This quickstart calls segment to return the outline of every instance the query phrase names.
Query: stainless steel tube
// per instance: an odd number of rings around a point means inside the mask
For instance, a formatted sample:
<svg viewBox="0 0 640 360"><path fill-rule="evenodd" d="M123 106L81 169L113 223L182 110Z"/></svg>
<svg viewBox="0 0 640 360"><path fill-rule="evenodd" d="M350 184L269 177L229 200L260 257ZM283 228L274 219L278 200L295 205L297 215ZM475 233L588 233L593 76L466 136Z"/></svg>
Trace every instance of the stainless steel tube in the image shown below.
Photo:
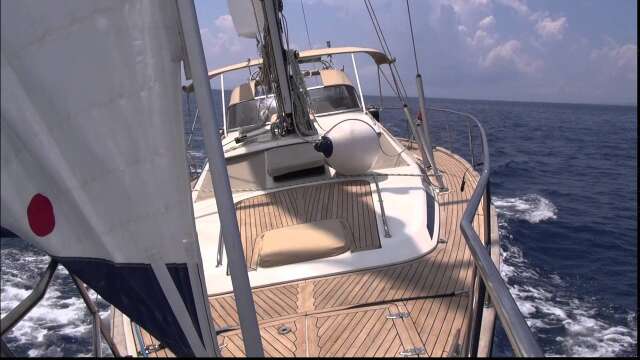
<svg viewBox="0 0 640 360"><path fill-rule="evenodd" d="M32 292L13 309L0 321L1 327L0 336L2 336L19 322L23 317L27 315L34 306L38 304L45 294L52 277L56 270L58 265L57 261L52 259L46 269L41 275L40 279L35 286Z"/></svg>
<svg viewBox="0 0 640 360"><path fill-rule="evenodd" d="M100 334L102 335L114 356L115 357L122 357L110 334L106 325L99 316L99 312L94 302L90 298L85 286L83 282L72 274L71 277L79 291L82 298L90 313L92 314L94 322L93 332L94 342L94 357L101 357Z"/></svg>
<svg viewBox="0 0 640 360"><path fill-rule="evenodd" d="M441 191L445 191L446 189L443 182L442 177L437 167L433 153L433 149L430 137L425 104L423 84L421 75L417 73L416 78L420 111L422 115L422 119L423 123L422 125L423 133L423 142L426 154L431 165L437 182L437 184Z"/></svg>
<svg viewBox="0 0 640 360"><path fill-rule="evenodd" d="M489 178L489 169L490 165L488 144L485 131L480 122L472 115L451 110L444 111L464 116L474 121L480 130L483 149L483 167L477 184L464 212L460 225L461 230L472 255L477 269L483 281L495 307L496 311L514 351L517 356L536 357L541 357L543 354L515 301L511 295L498 270L495 266L486 248L475 231L472 224L475 214L485 193Z"/></svg>
<svg viewBox="0 0 640 360"><path fill-rule="evenodd" d="M222 144L218 131L214 126L213 100L196 12L193 0L178 0L178 4L188 58L191 70L198 107L201 115L201 123L209 165L209 169L216 201L225 248L229 262L229 266L245 351L247 357L263 357L263 352L261 338L244 256L228 174Z"/></svg>

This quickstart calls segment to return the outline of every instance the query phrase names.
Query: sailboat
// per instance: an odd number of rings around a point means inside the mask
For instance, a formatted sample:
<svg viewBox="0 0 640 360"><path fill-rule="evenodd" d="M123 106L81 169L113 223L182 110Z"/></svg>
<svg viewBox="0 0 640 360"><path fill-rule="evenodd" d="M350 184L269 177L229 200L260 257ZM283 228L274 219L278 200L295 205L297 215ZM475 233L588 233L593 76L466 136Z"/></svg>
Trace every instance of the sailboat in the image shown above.
<svg viewBox="0 0 640 360"><path fill-rule="evenodd" d="M405 90L398 85L399 72L388 48L332 47L300 51L290 48L279 0L228 1L237 34L257 40L260 57L209 71L206 65L193 1L145 1L66 2L55 11L32 1L2 1L2 226L47 252L53 260L30 296L2 319L2 335L12 328L42 297L58 263L68 269L90 310L96 310L86 293L89 286L113 306L109 321L94 316L94 346L102 336L115 356L489 356L497 316L501 320L516 355L535 356L541 352L499 273L499 246L495 211L490 204L488 144L481 123L471 115L440 109L472 120L482 134L483 158L481 170L448 149L432 146L420 73L416 76L421 119L407 106ZM366 106L354 54L366 54L379 70L387 66L411 132L410 139L395 138L385 127L379 109ZM208 161L199 177L190 185L182 124L182 91L196 96ZM233 88L223 111L222 135L215 125L210 80L249 69L250 77ZM332 61L338 56L351 56L355 81ZM189 83L180 87L181 69ZM2 340L3 356L12 352Z"/></svg>

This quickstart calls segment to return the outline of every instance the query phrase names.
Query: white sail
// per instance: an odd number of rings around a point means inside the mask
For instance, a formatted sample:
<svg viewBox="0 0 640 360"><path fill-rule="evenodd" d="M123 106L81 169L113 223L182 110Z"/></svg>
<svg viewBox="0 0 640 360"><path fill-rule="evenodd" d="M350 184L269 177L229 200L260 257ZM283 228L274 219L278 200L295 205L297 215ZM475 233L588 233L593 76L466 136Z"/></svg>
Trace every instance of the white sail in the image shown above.
<svg viewBox="0 0 640 360"><path fill-rule="evenodd" d="M264 26L264 18L261 1L255 0L228 0L227 2L234 26L236 31L239 36L247 38L256 38L258 34Z"/></svg>
<svg viewBox="0 0 640 360"><path fill-rule="evenodd" d="M213 354L214 337L203 283L202 266L194 223L184 148L180 87L180 63L182 55L179 39L179 22L174 1L3 1L1 5L1 64L2 86L1 125L1 222L3 226L42 249L179 355Z"/></svg>

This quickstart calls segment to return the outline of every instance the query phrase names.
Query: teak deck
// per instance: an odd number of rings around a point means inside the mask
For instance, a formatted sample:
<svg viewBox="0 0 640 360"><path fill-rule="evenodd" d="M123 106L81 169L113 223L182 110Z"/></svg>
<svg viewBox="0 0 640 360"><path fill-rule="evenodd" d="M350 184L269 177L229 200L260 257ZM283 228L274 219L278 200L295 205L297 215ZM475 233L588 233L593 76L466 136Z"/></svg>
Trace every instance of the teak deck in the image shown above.
<svg viewBox="0 0 640 360"><path fill-rule="evenodd" d="M443 174L443 180L450 191L438 195L440 221L439 242L434 251L413 261L381 268L254 289L254 299L266 356L404 356L416 354L423 356L449 356L454 354L464 341L470 320L469 305L472 294L473 261L458 226L464 210L478 179L476 171L467 171L465 192L460 192L460 183L469 164L457 156L439 148L435 153L437 163ZM262 206L269 211L271 221L286 223L313 219L324 216L331 211L319 207L316 212L297 212L292 210L319 204L312 196L328 196L327 187L337 185L325 184L315 188L295 189L245 200L239 204L237 211L241 229L246 221L261 221L248 208ZM223 356L244 356L244 352L233 295L210 297L210 303L216 330L224 330L217 338ZM361 246L372 246L371 239L378 239L375 224L366 233L359 232ZM362 194L366 204L372 193L363 190L358 182L347 184L353 191L348 194ZM484 239L482 203L474 223L477 232ZM165 349L149 353L153 357L172 356L170 351ZM158 343L142 329L145 345ZM244 229L243 242L254 237ZM248 260L252 248L245 245ZM272 226L263 224L262 231Z"/></svg>
<svg viewBox="0 0 640 360"><path fill-rule="evenodd" d="M305 186L288 190L281 190L253 197L240 201L236 205L236 210L243 248L249 270L256 270L258 258L256 241L259 236L267 231L294 225L330 219L344 219L352 233L352 241L350 245L352 252L379 248L380 244L372 195L369 182L364 180L351 180Z"/></svg>

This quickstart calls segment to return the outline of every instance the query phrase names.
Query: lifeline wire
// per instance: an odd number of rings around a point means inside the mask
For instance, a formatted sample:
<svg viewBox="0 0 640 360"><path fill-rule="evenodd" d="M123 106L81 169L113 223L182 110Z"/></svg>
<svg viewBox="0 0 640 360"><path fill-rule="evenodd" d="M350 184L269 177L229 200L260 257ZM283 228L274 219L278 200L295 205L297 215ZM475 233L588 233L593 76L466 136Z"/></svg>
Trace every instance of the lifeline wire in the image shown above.
<svg viewBox="0 0 640 360"><path fill-rule="evenodd" d="M310 50L312 46L311 45L309 29L308 27L306 14L304 9L303 0L300 0L300 2L302 10L305 26L309 48Z"/></svg>

